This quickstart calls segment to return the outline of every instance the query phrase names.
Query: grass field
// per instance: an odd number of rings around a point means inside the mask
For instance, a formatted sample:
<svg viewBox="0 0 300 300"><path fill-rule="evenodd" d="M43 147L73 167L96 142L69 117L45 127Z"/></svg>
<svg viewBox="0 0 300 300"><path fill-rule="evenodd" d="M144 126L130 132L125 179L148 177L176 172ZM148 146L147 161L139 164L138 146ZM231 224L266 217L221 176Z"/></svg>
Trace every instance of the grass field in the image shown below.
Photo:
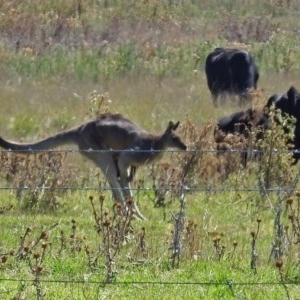
<svg viewBox="0 0 300 300"><path fill-rule="evenodd" d="M161 133L170 120L181 121L180 134L191 150L199 149L204 152L166 153L162 163L140 168L133 183L134 197L147 220L141 221L116 216L107 183L96 168L74 151L44 153L40 155L23 156L1 151L0 156L0 299L261 299L300 299L300 203L298 166L290 166L288 153L266 154L260 163L250 162L246 168L240 166L239 154L231 153L224 157L214 152L213 128L217 118L241 109L233 102L217 108L213 106L203 70L205 57L216 46L238 46L250 50L257 60L261 72L258 95L253 106L263 104L273 93L284 92L292 85L300 87L299 17L300 7L298 1L246 0L241 6L239 0L127 1L110 0L96 1L16 1L0 2L0 73L1 137L19 141L32 141L81 123L98 113L106 111L122 113L150 132ZM283 149L284 142L279 128L268 136L263 147ZM184 178L184 201L180 201L179 192L182 188Z"/></svg>

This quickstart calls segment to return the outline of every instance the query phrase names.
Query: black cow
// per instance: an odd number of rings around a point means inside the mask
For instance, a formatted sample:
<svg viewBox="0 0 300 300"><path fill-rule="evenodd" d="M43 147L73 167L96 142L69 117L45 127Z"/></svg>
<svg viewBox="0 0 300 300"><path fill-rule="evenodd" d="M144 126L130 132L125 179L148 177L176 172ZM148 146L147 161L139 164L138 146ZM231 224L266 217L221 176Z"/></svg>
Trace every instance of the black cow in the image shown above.
<svg viewBox="0 0 300 300"><path fill-rule="evenodd" d="M286 93L275 94L270 97L267 102L266 107L270 108L274 104L275 108L280 109L282 112L294 117L297 119L299 118L300 120L300 95L297 89L293 86L292 85Z"/></svg>
<svg viewBox="0 0 300 300"><path fill-rule="evenodd" d="M221 131L227 134L231 133L232 134L236 134L236 133L244 135L247 138L254 127L255 128L260 127L263 131L269 128L269 124L267 115L266 115L264 110L253 109L252 108L242 111L236 112L228 116L223 117L218 121L216 131Z"/></svg>
<svg viewBox="0 0 300 300"><path fill-rule="evenodd" d="M242 150L241 161L243 165L246 165L248 158L248 150L247 149L250 145L248 139L251 132L256 128L256 140L263 138L265 130L269 128L269 124L268 117L263 109L261 110L251 108L244 111L240 111L232 114L228 116L223 117L219 120L216 128L214 133L214 137L217 144L217 150L230 150L232 147L235 148L235 145L228 144L227 138L229 134L239 137L231 140Z"/></svg>
<svg viewBox="0 0 300 300"><path fill-rule="evenodd" d="M290 141L293 145L293 151L294 149L293 155L295 159L296 164L300 158L300 95L298 91L295 87L291 86L287 92L279 94L275 94L270 97L267 102L266 107L269 108L274 105L276 109L280 109L282 113L295 118L296 119L294 135L294 139Z"/></svg>
<svg viewBox="0 0 300 300"><path fill-rule="evenodd" d="M253 58L248 51L244 50L225 48L217 48L207 56L205 66L207 81L208 86L213 98L214 105L217 106L219 96L226 94L238 95L240 105L245 104L248 100L250 91L257 88L257 84L259 77L259 73L258 68Z"/></svg>
<svg viewBox="0 0 300 300"><path fill-rule="evenodd" d="M223 141L228 134L238 134L247 140L250 131L259 125L260 129L256 137L258 139L263 138L265 129L270 128L270 108L274 105L276 109L280 109L282 113L295 118L296 120L295 125L294 138L287 143L292 144L293 156L295 160L294 163L297 163L300 158L300 94L295 87L291 86L286 93L275 94L270 97L267 102L264 109L258 110L249 109L245 111L241 111L224 117L219 120L215 133L215 140L217 143L217 149L225 149ZM280 120L276 114L273 120L281 124ZM284 125L283 129L288 133L289 129ZM245 145L247 148L247 143Z"/></svg>

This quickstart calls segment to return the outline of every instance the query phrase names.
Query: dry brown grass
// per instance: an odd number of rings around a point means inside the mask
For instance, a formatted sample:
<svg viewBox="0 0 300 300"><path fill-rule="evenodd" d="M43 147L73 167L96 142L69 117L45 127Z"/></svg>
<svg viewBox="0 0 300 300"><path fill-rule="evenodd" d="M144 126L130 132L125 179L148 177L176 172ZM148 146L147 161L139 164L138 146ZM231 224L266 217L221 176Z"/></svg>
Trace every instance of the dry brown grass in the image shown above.
<svg viewBox="0 0 300 300"><path fill-rule="evenodd" d="M5 151L1 151L0 160L1 170L0 174L3 184L7 183L7 188L15 192L16 198L21 208L28 209L36 209L40 212L47 212L55 210L59 206L61 197L67 192L68 187L75 186L77 185L75 174L77 172L75 167L64 167L64 161L67 154L60 152L44 152L40 154L34 154L30 155L26 154L18 154Z"/></svg>

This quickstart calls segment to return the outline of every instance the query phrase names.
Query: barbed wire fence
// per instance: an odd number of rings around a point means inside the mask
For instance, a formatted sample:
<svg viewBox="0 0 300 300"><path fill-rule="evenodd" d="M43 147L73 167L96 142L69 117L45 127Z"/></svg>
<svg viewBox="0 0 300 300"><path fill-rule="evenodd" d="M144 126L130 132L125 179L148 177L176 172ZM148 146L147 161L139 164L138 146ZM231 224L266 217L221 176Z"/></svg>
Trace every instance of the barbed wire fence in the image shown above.
<svg viewBox="0 0 300 300"><path fill-rule="evenodd" d="M114 281L109 283L111 284L120 286L123 285L153 285L157 286L161 285L168 286L178 285L205 286L223 286L228 287L234 296L234 288L240 286L293 286L300 289L300 281L290 282L284 282L280 280L276 282L236 282L229 278L223 282L217 281L202 282L190 281L134 281ZM191 193L206 193L212 191L215 193L229 192L240 193L246 193L261 192L261 187L237 188L224 187L218 188L209 186L204 188L183 186L182 189L182 193L186 194ZM208 153L213 155L238 153L236 154L246 153L250 153L254 156L264 153L262 149L233 149L227 150L205 149L190 149L185 151L175 150L168 150L162 151L166 154L182 153L189 154L200 153ZM24 190L24 191L33 189L38 190L63 190L70 191L74 190L87 191L95 191L99 190L99 186L74 186L70 185L66 186L18 186L4 186L0 186L0 190ZM103 286L107 284L107 281L87 280L51 280L39 279L39 283L56 284L87 284ZM269 193L285 193L289 196L293 190L294 191L299 178L299 169L294 182L290 187L269 187L265 189ZM0 278L0 282L9 282L20 283L25 282L34 284L36 279L21 278L17 279L8 278ZM83 151L71 149L65 149L63 150L47 150L42 152L55 153L79 153ZM150 187L132 187L132 191L148 191L154 188ZM274 154L289 153L291 154L296 151L286 150L281 150L273 149ZM117 152L119 151L107 150L85 150L88 152L95 152L100 154L104 152ZM112 188L104 186L100 186L102 191L108 191ZM41 151L23 151L26 153L36 154ZM2 150L3 153L14 153L14 151L10 151ZM177 188L169 187L169 191L175 190ZM165 189L165 188L155 187L156 190ZM130 152L138 150L126 150ZM154 149L152 152L156 152ZM296 166L295 168L300 168Z"/></svg>

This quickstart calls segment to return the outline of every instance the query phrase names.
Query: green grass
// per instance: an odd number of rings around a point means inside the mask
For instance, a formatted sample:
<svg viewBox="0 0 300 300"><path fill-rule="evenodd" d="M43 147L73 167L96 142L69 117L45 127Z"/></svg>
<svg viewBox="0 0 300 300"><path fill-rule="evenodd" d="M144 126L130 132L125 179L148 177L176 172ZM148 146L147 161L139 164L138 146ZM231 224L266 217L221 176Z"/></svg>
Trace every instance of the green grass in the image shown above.
<svg viewBox="0 0 300 300"><path fill-rule="evenodd" d="M180 1L170 5L170 1L56 1L51 4L37 0L28 2L16 1L2 3L0 51L1 73L0 77L1 135L12 140L32 141L83 122L97 111L97 100L105 100L101 109L124 114L150 132L161 133L170 120L180 120L185 125L188 118L199 132L210 122L214 122L220 117L240 109L233 102L214 109L206 84L203 68L206 55L216 46L232 46L237 42L255 55L261 70L259 85L262 101L266 101L271 94L286 91L292 83L299 88L299 38L297 34L300 5L295 1L272 1L247 1L242 7L239 1ZM215 173L219 162L213 153L202 156L198 167L195 163L191 184L206 191L186 193L186 217L181 238L183 247L178 266L173 267L171 247L175 231L173 215L179 211L179 199L166 194L166 207L155 207L155 196L152 190L135 192L141 211L148 218L146 222L132 221L132 230L118 246L120 251L113 259L111 284L104 284L108 274L107 255L102 233L98 234L89 197L98 198L98 191L79 188L104 183L99 171L77 153L68 153L57 174L50 173L49 180L59 176L69 184L75 184L79 189L56 194L58 209L53 210L37 205L31 206L18 199L14 190L0 189L0 299L43 299L74 299L267 299L297 299L299 295L299 238L299 223L293 230L290 209L286 211L286 201L282 204L281 223L286 231L282 270L275 266L275 259L270 257L276 234L274 226L280 195L273 193L266 199L258 192L217 191L223 189L257 189L259 172L255 163L247 169L240 168L222 182ZM171 167L154 171L145 167L138 171L138 177L133 186L140 185L151 188L155 180L160 183L171 174ZM277 177L274 186L289 182L297 175L298 167L287 167L279 161L282 170L272 169ZM4 187L21 182L25 175L6 178L8 162L1 158L0 186ZM253 238L250 232L256 232L259 223L259 231L255 239L258 257L254 269L250 267ZM25 179L34 184L43 175L33 166ZM177 157L166 155L164 160L180 168L183 155ZM202 142L205 149L214 147L212 129ZM110 192L105 192L105 209L112 215ZM32 248L32 253L18 254L24 236L24 246ZM186 142L192 147L196 141L190 138ZM300 200L293 195L293 208ZM36 266L42 267L41 274L36 273ZM48 237L38 239L44 231ZM45 246L45 257L40 260ZM28 227L31 231L25 236ZM97 256L97 261L90 263Z"/></svg>

